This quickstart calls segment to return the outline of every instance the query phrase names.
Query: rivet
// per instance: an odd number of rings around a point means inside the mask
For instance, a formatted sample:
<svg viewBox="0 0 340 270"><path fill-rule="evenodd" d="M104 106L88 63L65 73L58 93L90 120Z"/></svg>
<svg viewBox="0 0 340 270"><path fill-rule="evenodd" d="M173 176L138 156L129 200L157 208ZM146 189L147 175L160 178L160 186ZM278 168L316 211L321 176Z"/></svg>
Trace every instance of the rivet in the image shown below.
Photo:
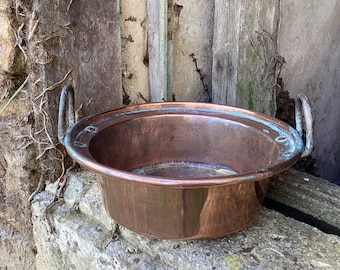
<svg viewBox="0 0 340 270"><path fill-rule="evenodd" d="M86 148L87 146L88 145L79 141L74 141L74 146L81 148Z"/></svg>
<svg viewBox="0 0 340 270"><path fill-rule="evenodd" d="M284 136L279 136L275 138L275 141L279 143L283 143L283 142L287 141L287 138Z"/></svg>
<svg viewBox="0 0 340 270"><path fill-rule="evenodd" d="M90 133L97 133L98 129L99 128L91 125L90 125L86 127L85 128L84 130Z"/></svg>

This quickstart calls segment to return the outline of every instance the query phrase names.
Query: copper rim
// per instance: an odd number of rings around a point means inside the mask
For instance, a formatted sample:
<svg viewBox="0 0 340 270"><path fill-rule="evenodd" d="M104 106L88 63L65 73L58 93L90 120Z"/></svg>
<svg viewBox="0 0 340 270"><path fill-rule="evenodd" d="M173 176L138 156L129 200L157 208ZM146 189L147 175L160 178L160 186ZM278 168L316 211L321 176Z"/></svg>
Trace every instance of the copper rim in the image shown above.
<svg viewBox="0 0 340 270"><path fill-rule="evenodd" d="M300 159L304 146L301 138L296 130L285 123L267 115L249 110L229 106L212 104L184 102L171 102L167 103L152 103L132 106L113 110L85 118L80 121L70 128L65 137L65 146L72 158L82 165L96 172L112 177L153 185L171 186L180 188L185 187L197 188L207 186L229 185L237 183L242 183L252 181L256 181L267 178L288 168ZM118 124L127 123L137 118L142 118L146 116L156 116L177 115L187 117L194 115L203 115L212 119L222 119L235 121L244 125L248 125L267 136L270 140L278 145L279 155L275 161L271 162L270 166L257 168L256 170L241 172L235 175L214 177L181 179L137 174L124 170L103 164L94 158L88 147L92 140L102 132ZM275 134L275 137L271 138L271 133ZM284 138L281 142L279 138Z"/></svg>

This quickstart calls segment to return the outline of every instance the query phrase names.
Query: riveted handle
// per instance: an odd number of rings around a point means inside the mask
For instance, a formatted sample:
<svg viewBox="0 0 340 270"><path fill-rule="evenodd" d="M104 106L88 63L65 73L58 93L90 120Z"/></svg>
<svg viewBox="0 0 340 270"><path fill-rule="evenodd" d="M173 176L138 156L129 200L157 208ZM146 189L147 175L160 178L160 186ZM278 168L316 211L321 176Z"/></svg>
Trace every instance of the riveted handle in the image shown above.
<svg viewBox="0 0 340 270"><path fill-rule="evenodd" d="M312 113L308 98L305 94L300 94L296 100L295 101L295 113L296 129L302 138L303 136L303 127L302 123L304 117L305 127L305 147L301 157L306 157L310 155L313 149L313 122Z"/></svg>
<svg viewBox="0 0 340 270"><path fill-rule="evenodd" d="M59 142L63 145L65 145L64 140L66 132L66 102L68 99L68 127L72 127L74 125L75 121L74 100L74 90L72 86L70 85L65 85L61 91L59 107L58 122L58 136Z"/></svg>

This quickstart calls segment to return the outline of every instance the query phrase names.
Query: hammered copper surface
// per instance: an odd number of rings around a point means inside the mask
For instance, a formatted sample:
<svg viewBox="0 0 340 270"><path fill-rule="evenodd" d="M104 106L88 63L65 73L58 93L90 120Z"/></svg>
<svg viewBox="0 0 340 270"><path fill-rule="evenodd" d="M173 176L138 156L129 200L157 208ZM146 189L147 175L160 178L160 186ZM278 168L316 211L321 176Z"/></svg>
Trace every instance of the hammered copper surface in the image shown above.
<svg viewBox="0 0 340 270"><path fill-rule="evenodd" d="M196 103L155 103L132 106L107 112L87 118L79 122L66 134L65 141L68 152L77 162L98 173L105 205L108 213L120 224L134 231L157 238L173 239L217 238L244 229L256 218L259 213L263 199L267 191L268 177L291 166L300 158L303 147L302 140L294 129L274 118L247 110L220 105ZM140 175L136 173L141 168L153 168ZM170 170L173 163L174 171ZM184 168L187 163L190 168Z"/></svg>

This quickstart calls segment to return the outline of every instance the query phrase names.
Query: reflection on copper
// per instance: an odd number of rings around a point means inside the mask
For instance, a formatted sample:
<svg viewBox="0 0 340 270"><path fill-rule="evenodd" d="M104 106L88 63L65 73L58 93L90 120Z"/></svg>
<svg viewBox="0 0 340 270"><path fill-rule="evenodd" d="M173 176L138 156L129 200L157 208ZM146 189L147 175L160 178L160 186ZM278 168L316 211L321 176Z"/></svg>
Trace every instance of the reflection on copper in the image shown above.
<svg viewBox="0 0 340 270"><path fill-rule="evenodd" d="M260 213L262 201L267 191L270 176L290 167L300 158L304 148L302 140L296 130L281 121L263 114L238 108L211 104L171 102L167 103L152 103L132 106L106 112L86 118L74 125L65 137L65 145L72 158L85 167L98 173L100 183L107 212L120 224L136 232L153 237L165 239L184 239L215 238L239 231L250 225ZM79 147L79 143L88 147Z"/></svg>

